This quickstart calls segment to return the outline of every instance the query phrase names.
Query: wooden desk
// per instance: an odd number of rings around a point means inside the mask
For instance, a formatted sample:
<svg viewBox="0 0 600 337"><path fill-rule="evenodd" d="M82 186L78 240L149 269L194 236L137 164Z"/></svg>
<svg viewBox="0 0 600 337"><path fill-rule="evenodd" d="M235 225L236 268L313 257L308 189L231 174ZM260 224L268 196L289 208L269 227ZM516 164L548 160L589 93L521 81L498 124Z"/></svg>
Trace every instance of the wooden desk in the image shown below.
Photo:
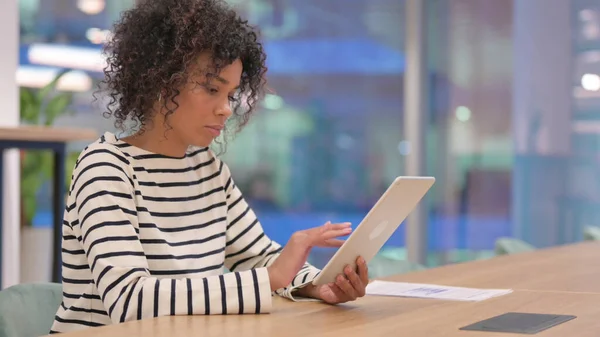
<svg viewBox="0 0 600 337"><path fill-rule="evenodd" d="M65 165L67 150L67 143L74 141L92 141L96 139L98 135L94 130L86 129L56 128L33 126L20 126L18 127L0 127L0 191L3 190L2 182L3 172L3 151L10 148L25 149L50 150L54 152L54 170L53 215L54 236L53 245L53 271L52 280L55 282L60 282L61 274L61 251L62 223L64 210L65 182ZM3 200L0 192L0 224L1 219ZM2 239L2 231L0 226L0 242ZM0 279L2 269L0 264ZM0 253L0 262L1 264L1 251Z"/></svg>
<svg viewBox="0 0 600 337"><path fill-rule="evenodd" d="M538 336L579 336L597 336L600 329L600 285L600 270L597 266L597 259L600 254L600 243L588 242L573 245L461 264L452 265L388 278L394 280L487 288L535 289L531 290L516 290L511 294L481 302L460 302L388 297L366 297L352 303L338 306L330 306L319 303L294 303L275 296L273 312L269 315L193 316L164 317L87 330L83 332L65 334L65 337L126 336L162 336L166 335L189 336L254 336L258 337L287 336L291 337L312 335L329 337L380 336L422 336L427 337L444 336L449 337L458 336L508 337L512 334L498 334L461 331L460 327L507 312L522 312L577 315L576 319L542 332Z"/></svg>
<svg viewBox="0 0 600 337"><path fill-rule="evenodd" d="M460 327L507 312L524 312L577 315L578 318L540 333L539 337L590 336L597 336L600 329L600 295L519 291L508 295L481 302L456 302L386 297L366 297L351 304L336 306L308 302L295 303L279 298L274 298L273 312L267 315L189 316L163 317L104 327L88 329L84 331L64 334L65 337L93 337L108 336L117 337L140 336L148 337L159 336L196 336L293 337L320 336L327 337L400 336L429 337L442 336L449 337L460 336L509 337L518 335L460 331Z"/></svg>
<svg viewBox="0 0 600 337"><path fill-rule="evenodd" d="M521 290L575 292L600 294L600 269L598 265L600 257L600 243L591 241L512 255L497 257L491 259L444 266L423 271L390 277L386 280L440 284L454 286L495 288L507 288Z"/></svg>
<svg viewBox="0 0 600 337"><path fill-rule="evenodd" d="M19 141L28 142L39 142L50 143L54 142L65 143L76 141L94 141L98 136L97 132L91 129L69 128L59 128L35 126L27 126L14 127L0 127L0 141L8 141L15 142Z"/></svg>

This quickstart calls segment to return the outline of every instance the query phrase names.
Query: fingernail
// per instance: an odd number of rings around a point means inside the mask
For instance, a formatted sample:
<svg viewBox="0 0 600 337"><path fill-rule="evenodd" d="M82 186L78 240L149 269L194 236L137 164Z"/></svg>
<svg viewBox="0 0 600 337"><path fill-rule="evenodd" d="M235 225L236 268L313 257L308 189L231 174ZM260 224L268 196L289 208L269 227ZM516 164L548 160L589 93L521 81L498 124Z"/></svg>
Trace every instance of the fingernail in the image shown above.
<svg viewBox="0 0 600 337"><path fill-rule="evenodd" d="M364 258L363 257L359 257L359 261L358 262L362 264L366 263L365 262Z"/></svg>

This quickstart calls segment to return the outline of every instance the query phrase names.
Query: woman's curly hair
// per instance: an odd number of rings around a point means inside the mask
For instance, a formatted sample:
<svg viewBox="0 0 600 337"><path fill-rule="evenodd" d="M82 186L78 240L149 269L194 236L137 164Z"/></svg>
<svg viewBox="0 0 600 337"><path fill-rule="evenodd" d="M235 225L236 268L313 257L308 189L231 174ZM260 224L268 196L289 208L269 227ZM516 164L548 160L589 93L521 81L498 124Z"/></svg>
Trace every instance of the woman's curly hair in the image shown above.
<svg viewBox="0 0 600 337"><path fill-rule="evenodd" d="M138 128L143 131L151 119L154 105L160 96L167 117L175 111L178 105L176 98L191 76L190 69L202 52L209 52L212 56L211 73L218 74L220 69L240 58L243 66L239 94L232 106L232 121L240 128L246 124L265 88L266 56L255 30L222 0L147 0L124 12L114 26L112 37L105 46L107 65L104 70L105 78L100 84L100 89L107 92L109 100L105 117L115 117L115 126L123 131L127 121L133 121L133 129Z"/></svg>

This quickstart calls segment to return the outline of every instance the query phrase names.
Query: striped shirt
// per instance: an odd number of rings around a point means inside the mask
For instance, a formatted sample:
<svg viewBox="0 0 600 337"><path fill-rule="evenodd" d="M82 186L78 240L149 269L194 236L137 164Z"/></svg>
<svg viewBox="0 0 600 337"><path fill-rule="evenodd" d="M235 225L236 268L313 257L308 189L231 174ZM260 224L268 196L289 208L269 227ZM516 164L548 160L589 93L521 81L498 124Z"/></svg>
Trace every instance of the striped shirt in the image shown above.
<svg viewBox="0 0 600 337"><path fill-rule="evenodd" d="M231 177L228 167L207 148L190 148L184 157L178 158L155 154L121 141L113 134L108 132L82 152L75 166L63 222L62 259L63 300L56 314L51 333L71 331L122 322L166 315L249 314L270 312L271 306L271 288L266 268L278 257L281 246L268 238ZM275 291L278 295L292 299L292 291L311 281L320 271L306 263L289 286Z"/></svg>

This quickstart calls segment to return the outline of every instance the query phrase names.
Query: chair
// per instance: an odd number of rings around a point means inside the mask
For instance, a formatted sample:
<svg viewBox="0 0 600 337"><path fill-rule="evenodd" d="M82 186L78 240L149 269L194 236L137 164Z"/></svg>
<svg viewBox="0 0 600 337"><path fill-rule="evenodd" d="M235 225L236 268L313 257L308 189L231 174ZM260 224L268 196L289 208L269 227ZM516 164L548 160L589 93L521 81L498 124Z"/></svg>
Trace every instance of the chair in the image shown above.
<svg viewBox="0 0 600 337"><path fill-rule="evenodd" d="M506 238L500 238L496 240L495 245L495 251L496 255L506 255L519 253L531 251L535 250L535 247L523 241L518 239L505 237Z"/></svg>
<svg viewBox="0 0 600 337"><path fill-rule="evenodd" d="M48 334L53 323L55 315L59 307L62 300L62 285L55 283L29 283L15 285L0 291L0 337L34 337Z"/></svg>
<svg viewBox="0 0 600 337"><path fill-rule="evenodd" d="M600 241L600 227L592 226L586 226L584 229L584 240L589 241Z"/></svg>
<svg viewBox="0 0 600 337"><path fill-rule="evenodd" d="M393 259L385 256L377 255L368 263L369 273L369 279L380 278L389 276L393 275L402 274L425 269L426 268L416 263L413 263L405 260Z"/></svg>

